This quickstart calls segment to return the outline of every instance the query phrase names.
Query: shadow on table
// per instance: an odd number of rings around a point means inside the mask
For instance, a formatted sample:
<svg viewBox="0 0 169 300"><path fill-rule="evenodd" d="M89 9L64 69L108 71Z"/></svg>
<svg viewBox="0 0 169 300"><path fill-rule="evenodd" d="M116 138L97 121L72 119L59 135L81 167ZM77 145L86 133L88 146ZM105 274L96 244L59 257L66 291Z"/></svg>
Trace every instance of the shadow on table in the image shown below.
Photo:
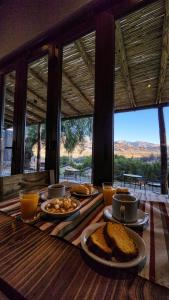
<svg viewBox="0 0 169 300"><path fill-rule="evenodd" d="M130 268L125 269L121 268L115 268L106 266L95 261L91 258L81 249L81 254L84 260L88 266L96 272L103 276L115 279L125 280L126 279L131 279L137 275L144 267L146 262L146 256L145 258L138 266Z"/></svg>

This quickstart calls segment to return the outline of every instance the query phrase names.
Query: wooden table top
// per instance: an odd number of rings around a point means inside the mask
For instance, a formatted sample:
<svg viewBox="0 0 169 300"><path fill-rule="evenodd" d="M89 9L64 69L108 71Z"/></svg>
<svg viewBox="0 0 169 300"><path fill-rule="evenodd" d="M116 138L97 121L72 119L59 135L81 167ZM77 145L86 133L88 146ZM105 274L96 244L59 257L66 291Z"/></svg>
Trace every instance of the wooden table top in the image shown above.
<svg viewBox="0 0 169 300"><path fill-rule="evenodd" d="M24 224L0 212L0 293L0 299L37 299L51 299L130 299L169 299L169 289L157 285L136 275L137 270L125 271L115 270L101 266L85 256L83 251L69 243L58 238L51 237L43 232L29 225Z"/></svg>

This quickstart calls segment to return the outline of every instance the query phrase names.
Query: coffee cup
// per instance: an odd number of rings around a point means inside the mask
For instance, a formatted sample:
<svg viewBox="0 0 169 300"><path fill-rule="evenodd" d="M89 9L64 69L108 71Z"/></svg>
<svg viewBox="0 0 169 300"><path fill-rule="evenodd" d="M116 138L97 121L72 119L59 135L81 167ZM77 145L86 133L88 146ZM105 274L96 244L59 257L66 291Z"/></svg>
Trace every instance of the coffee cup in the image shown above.
<svg viewBox="0 0 169 300"><path fill-rule="evenodd" d="M48 187L48 197L49 199L59 197L64 197L65 195L65 186L61 184L53 184L49 186Z"/></svg>
<svg viewBox="0 0 169 300"><path fill-rule="evenodd" d="M134 196L125 194L116 194L113 196L112 211L112 216L119 221L123 223L130 223L135 222L137 221L137 217L138 201Z"/></svg>

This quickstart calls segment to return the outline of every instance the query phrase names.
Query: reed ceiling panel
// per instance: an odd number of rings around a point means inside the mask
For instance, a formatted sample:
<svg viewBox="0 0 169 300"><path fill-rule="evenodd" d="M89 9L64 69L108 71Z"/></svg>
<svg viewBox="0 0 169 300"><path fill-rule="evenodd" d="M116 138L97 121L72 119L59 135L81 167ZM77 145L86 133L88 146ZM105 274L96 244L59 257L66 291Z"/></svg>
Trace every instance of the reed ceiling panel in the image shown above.
<svg viewBox="0 0 169 300"><path fill-rule="evenodd" d="M159 90L161 98L159 103L164 103L169 102L169 62L167 66L166 74L161 88L161 69L163 62L162 56L164 35L165 15L169 14L165 0L158 0L127 16L121 19L116 21L116 32L115 41L116 45L115 58L115 111L126 110L132 110L136 108L154 105L158 105L157 97ZM92 115L94 110L94 99L95 57L95 31L63 47L62 91L62 103L61 107L62 117L72 117L77 116ZM46 110L48 66L47 55L29 65L27 98L29 120L35 122L37 117L37 122L44 121ZM12 95L14 92L14 80L11 76L7 86L8 100L12 103L13 99ZM31 116L31 110L35 114Z"/></svg>

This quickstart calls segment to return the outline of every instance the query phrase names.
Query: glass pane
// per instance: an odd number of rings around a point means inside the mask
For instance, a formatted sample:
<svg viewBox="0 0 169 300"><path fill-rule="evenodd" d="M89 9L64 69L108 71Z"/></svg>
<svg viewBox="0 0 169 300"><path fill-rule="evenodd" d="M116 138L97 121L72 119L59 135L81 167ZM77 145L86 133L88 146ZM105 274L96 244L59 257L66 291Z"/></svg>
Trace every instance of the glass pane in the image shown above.
<svg viewBox="0 0 169 300"><path fill-rule="evenodd" d="M47 87L48 65L48 58L49 57L45 56L37 60L32 63L28 65L28 77L27 100L26 120L25 139L25 153L24 168L24 172L31 172L40 171L44 170L45 162L45 152L46 152L45 148L46 126L45 127L46 119L47 97Z"/></svg>
<svg viewBox="0 0 169 300"><path fill-rule="evenodd" d="M167 80L167 71L163 91L160 87L160 73L160 69L164 30L163 26L165 19L165 1L153 1L153 2L117 20L116 21L115 43L116 47L115 60L115 112L123 112L115 115L115 147L114 172L115 178L119 184L124 184L122 173L128 173L145 177L154 183L157 179L160 183L160 156L159 137L158 110L149 108L162 103L168 101ZM138 188L144 188L144 184L140 183L138 179L136 186Z"/></svg>
<svg viewBox="0 0 169 300"><path fill-rule="evenodd" d="M2 133L1 146L1 150L2 148L0 159L0 175L4 176L11 175L11 171L12 153L13 133L13 122L14 102L15 81L15 71L13 71L5 76L4 95L4 104L3 125Z"/></svg>
<svg viewBox="0 0 169 300"><path fill-rule="evenodd" d="M94 81L95 47L95 31L67 45L63 50L63 62L62 85L62 96L61 111L62 115L61 132L60 161L60 180L64 180L80 182L92 182L92 134L93 122L94 100Z"/></svg>
<svg viewBox="0 0 169 300"><path fill-rule="evenodd" d="M152 179L153 181L160 180L160 155L158 113L157 109L148 109L146 110L140 110L135 112L131 112L121 113L115 115L115 152L114 171L115 175L116 183L124 180L122 173L127 173L142 176L146 178ZM144 128L143 125L143 119L144 121Z"/></svg>

